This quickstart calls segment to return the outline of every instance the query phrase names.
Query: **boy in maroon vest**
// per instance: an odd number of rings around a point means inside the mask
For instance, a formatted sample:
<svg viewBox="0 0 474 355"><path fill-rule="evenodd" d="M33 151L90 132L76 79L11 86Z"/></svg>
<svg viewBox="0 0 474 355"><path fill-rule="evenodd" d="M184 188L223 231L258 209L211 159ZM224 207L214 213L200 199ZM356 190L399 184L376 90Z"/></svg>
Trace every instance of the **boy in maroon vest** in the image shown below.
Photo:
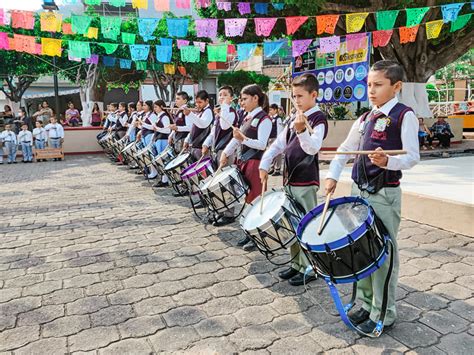
<svg viewBox="0 0 474 355"><path fill-rule="evenodd" d="M307 213L317 205L317 193L319 189L319 172L318 153L327 134L328 128L326 117L320 110L316 102L319 87L317 79L313 74L304 74L295 78L292 84L292 93L296 103L298 111L295 117L290 120L290 124L286 126L263 156L259 169L262 182L267 180L270 167L273 160L281 154L285 153L284 184L286 192L294 198ZM290 284L296 286L315 280L315 275L304 275L309 262L296 241L290 248L291 266L278 274L283 279L289 279ZM313 132L309 132L306 126L306 119Z"/></svg>
<svg viewBox="0 0 474 355"><path fill-rule="evenodd" d="M365 333L371 333L375 330L381 314L386 278L390 277L387 292L387 308L384 321L385 327L389 327L395 322L396 316L395 300L399 266L398 248L396 239L401 217L401 193L400 186L401 170L411 168L419 162L418 121L412 109L398 102L396 95L401 90L404 73L402 67L396 62L385 60L373 64L368 76L368 94L373 107L372 111L360 117L353 125L346 139L337 151L376 150L374 154L356 156L352 172L353 185L352 195L360 195L367 199L391 236L393 257L393 268L390 274L390 258L373 274L357 282L357 295L362 304L362 308L348 315L352 322ZM350 155L337 155L331 163L326 182L326 193L334 192L341 173ZM406 154L394 156L385 155L384 150L401 150L406 150Z"/></svg>
<svg viewBox="0 0 474 355"><path fill-rule="evenodd" d="M176 94L175 103L176 107L179 109L176 113L173 118L174 123L170 125L170 128L173 132L169 136L168 143L174 147L175 151L180 152L183 146L184 140L190 132L192 128L192 122L191 118L186 117L184 113L184 108L186 108L190 97L186 92L182 91Z"/></svg>

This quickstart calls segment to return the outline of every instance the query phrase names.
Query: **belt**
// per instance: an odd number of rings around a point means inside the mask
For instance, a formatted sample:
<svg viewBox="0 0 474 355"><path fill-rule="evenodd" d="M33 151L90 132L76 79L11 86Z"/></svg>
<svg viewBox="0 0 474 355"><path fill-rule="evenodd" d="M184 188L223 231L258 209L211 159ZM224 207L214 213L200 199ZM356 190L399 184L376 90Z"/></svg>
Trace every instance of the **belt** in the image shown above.
<svg viewBox="0 0 474 355"><path fill-rule="evenodd" d="M61 137L50 137L50 139L61 139Z"/></svg>
<svg viewBox="0 0 474 355"><path fill-rule="evenodd" d="M23 143L27 144L31 143L31 141L23 141L19 143Z"/></svg>
<svg viewBox="0 0 474 355"><path fill-rule="evenodd" d="M36 141L44 141L46 139L36 139Z"/></svg>

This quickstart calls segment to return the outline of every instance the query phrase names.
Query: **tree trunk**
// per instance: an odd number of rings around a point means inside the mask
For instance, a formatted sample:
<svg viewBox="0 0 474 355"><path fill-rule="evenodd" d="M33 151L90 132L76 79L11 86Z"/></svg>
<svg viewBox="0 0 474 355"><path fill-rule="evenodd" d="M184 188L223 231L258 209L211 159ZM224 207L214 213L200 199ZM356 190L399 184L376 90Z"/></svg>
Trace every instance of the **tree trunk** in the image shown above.
<svg viewBox="0 0 474 355"><path fill-rule="evenodd" d="M4 82L2 86L0 86L0 90L5 94L6 98L15 103L20 102L24 93L30 86L33 82L37 80L37 77L27 76L23 76L17 77L9 75L4 79Z"/></svg>
<svg viewBox="0 0 474 355"><path fill-rule="evenodd" d="M94 104L96 101L103 112L103 104L105 92L105 85L99 85L100 73L97 65L93 64L89 64L86 70L86 78L81 86L80 96L83 109L81 117L82 117L83 125L86 127L91 125L92 112ZM78 78L80 73L78 68Z"/></svg>

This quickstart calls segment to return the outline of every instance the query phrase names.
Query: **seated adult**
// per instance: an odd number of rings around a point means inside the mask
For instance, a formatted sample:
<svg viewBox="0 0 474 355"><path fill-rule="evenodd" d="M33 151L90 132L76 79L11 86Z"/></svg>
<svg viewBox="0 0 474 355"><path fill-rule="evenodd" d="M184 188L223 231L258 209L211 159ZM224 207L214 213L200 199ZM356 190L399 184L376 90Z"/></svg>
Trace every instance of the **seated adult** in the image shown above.
<svg viewBox="0 0 474 355"><path fill-rule="evenodd" d="M66 110L65 115L65 119L66 117L65 123L66 125L75 127L78 126L81 121L81 116L79 110L77 110L72 102L68 102L68 110Z"/></svg>
<svg viewBox="0 0 474 355"><path fill-rule="evenodd" d="M449 124L443 116L439 116L437 121L430 127L431 136L427 137L430 148L434 150L433 143L434 139L438 139L439 141L438 147L441 146L445 148L450 148L450 139L454 136L452 132Z"/></svg>

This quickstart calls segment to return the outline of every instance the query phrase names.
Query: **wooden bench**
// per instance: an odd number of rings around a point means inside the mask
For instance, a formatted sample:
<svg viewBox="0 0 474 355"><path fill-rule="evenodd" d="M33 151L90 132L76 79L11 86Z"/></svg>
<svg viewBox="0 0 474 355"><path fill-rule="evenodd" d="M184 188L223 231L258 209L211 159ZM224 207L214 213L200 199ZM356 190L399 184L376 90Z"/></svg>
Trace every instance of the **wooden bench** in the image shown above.
<svg viewBox="0 0 474 355"><path fill-rule="evenodd" d="M59 158L64 159L64 153L63 148L47 148L43 149L34 149L34 155L36 162L40 159L52 159Z"/></svg>

